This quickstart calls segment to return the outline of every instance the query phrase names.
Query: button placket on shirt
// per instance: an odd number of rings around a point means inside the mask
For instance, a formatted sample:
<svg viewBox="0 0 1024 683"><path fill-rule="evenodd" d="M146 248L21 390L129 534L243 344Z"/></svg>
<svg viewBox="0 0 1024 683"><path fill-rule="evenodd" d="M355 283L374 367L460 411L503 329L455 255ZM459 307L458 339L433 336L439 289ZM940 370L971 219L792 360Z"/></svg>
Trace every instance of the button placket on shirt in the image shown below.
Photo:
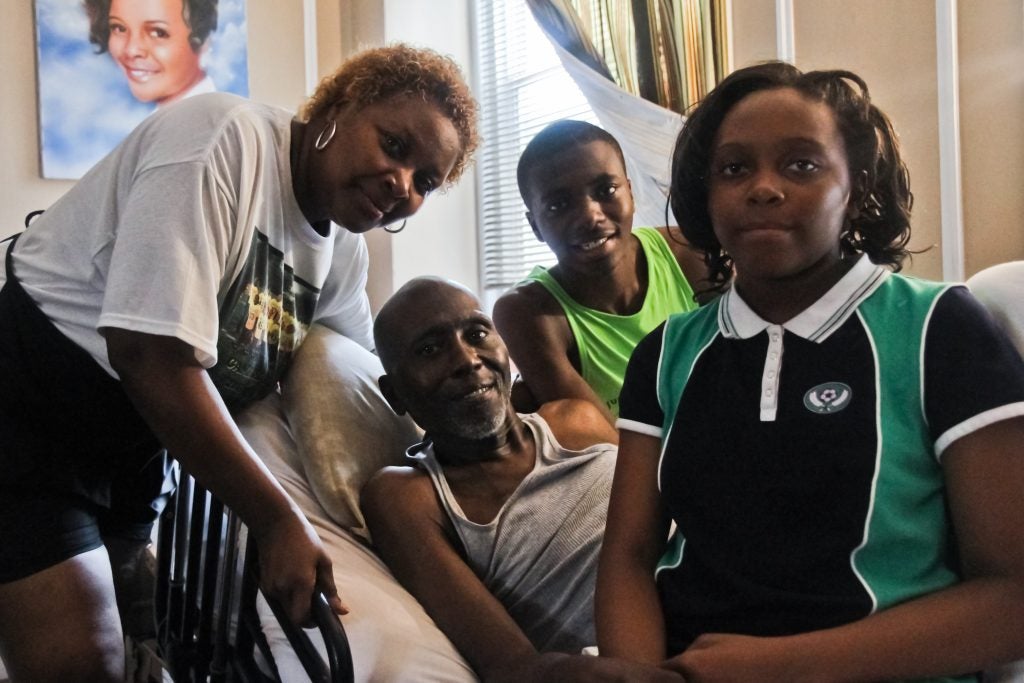
<svg viewBox="0 0 1024 683"><path fill-rule="evenodd" d="M783 351L783 328L779 325L771 325L766 328L769 340L761 383L760 416L760 421L774 421L776 416L778 401L778 391Z"/></svg>

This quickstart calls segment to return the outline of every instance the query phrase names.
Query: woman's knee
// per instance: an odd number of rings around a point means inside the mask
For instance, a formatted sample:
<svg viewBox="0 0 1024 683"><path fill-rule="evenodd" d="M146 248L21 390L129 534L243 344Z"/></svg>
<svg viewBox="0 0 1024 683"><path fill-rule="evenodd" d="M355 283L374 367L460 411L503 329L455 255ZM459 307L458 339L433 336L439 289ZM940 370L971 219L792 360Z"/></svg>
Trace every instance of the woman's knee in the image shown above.
<svg viewBox="0 0 1024 683"><path fill-rule="evenodd" d="M123 641L102 638L91 638L86 641L66 639L47 650L35 648L17 653L5 653L5 662L8 668L8 674L13 682L26 681L46 683L117 683L124 681L125 661Z"/></svg>
<svg viewBox="0 0 1024 683"><path fill-rule="evenodd" d="M124 674L124 647L106 552L100 549L82 554L21 580L0 585L0 651L13 681L122 681Z"/></svg>

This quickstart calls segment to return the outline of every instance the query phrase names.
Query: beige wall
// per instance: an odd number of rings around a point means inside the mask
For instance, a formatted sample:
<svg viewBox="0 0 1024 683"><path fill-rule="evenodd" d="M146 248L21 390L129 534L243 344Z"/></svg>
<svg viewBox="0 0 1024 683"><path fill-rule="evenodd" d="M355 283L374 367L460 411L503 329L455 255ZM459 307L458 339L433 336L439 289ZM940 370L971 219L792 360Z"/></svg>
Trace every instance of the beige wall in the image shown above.
<svg viewBox="0 0 1024 683"><path fill-rule="evenodd" d="M994 263L1024 258L1024 3L1019 0L961 0L959 11L961 124L966 268L968 275Z"/></svg>
<svg viewBox="0 0 1024 683"><path fill-rule="evenodd" d="M892 120L901 141L905 160L911 171L911 186L914 197L911 249L920 249L941 243L941 230L938 121L934 0L798 0L794 3L795 35L797 64L804 69L846 68L857 73L868 83L874 101ZM909 268L912 272L934 278L942 278L941 246L915 256Z"/></svg>
<svg viewBox="0 0 1024 683"><path fill-rule="evenodd" d="M803 69L845 68L860 74L869 85L874 100L894 121L910 171L915 198L911 248L929 250L915 256L907 271L926 277L942 278L938 91L935 0L793 0L795 64ZM1017 0L960 0L958 18L962 179L965 272L968 276L990 264L1024 257L1024 231L1018 225L1024 210L1024 124L1024 4ZM776 56L775 0L732 0L735 68Z"/></svg>

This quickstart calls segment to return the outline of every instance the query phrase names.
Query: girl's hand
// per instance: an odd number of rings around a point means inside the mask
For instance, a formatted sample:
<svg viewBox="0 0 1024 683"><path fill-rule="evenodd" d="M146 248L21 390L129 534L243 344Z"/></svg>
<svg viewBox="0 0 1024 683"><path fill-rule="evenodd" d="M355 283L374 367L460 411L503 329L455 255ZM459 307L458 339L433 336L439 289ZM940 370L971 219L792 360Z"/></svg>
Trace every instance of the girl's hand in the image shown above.
<svg viewBox="0 0 1024 683"><path fill-rule="evenodd" d="M666 661L662 666L680 673L689 683L745 683L751 681L795 681L797 677L791 667L788 654L782 645L783 640L779 638L768 638L729 634L704 634L694 641L686 651Z"/></svg>
<svg viewBox="0 0 1024 683"><path fill-rule="evenodd" d="M566 655L549 653L540 656L524 670L519 671L511 680L531 680L546 683L684 683L684 678L675 672L654 666L609 657L582 655Z"/></svg>

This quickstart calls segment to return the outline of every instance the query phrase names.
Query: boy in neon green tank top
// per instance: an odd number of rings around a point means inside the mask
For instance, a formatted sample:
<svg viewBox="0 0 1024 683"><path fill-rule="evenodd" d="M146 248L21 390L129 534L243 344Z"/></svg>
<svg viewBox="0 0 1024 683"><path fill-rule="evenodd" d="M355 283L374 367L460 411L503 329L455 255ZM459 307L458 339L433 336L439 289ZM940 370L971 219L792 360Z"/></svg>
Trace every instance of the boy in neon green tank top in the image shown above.
<svg viewBox="0 0 1024 683"><path fill-rule="evenodd" d="M707 277L702 258L686 244L676 227L632 229L634 205L622 151L614 137L595 125L579 121L563 120L550 124L531 141L520 158L517 175L520 191L528 210L525 214L537 238L549 246L559 262L550 269L537 267L526 279L500 297L494 307L494 320L529 391L516 394L517 409L530 410L551 400L571 398L590 400L613 422L618 412L618 397L629 356L640 339L672 313L696 308L693 284Z"/></svg>

